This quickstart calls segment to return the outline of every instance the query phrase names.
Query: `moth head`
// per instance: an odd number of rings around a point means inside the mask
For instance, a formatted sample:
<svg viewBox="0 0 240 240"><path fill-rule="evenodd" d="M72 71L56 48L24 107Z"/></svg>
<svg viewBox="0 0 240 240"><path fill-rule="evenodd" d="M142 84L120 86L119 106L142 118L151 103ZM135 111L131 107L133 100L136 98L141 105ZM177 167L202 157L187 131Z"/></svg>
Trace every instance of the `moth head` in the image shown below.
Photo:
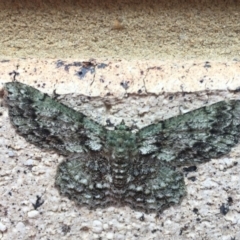
<svg viewBox="0 0 240 240"><path fill-rule="evenodd" d="M124 120L122 120L121 123L115 126L115 130L124 131L130 131L130 129L127 125L126 127Z"/></svg>

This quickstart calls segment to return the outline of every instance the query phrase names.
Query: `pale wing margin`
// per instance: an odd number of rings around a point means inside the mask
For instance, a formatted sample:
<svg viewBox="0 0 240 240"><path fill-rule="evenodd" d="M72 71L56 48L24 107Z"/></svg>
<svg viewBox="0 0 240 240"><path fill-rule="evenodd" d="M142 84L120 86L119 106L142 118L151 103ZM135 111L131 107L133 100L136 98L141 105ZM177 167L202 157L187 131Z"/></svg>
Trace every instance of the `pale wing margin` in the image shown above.
<svg viewBox="0 0 240 240"><path fill-rule="evenodd" d="M141 129L137 134L140 154L155 157L160 160L175 166L178 165L195 164L205 162L213 158L217 158L231 151L231 148L238 143L240 136L240 100L230 100L218 102L209 106L206 106L178 116L167 119L156 124L153 124Z"/></svg>
<svg viewBox="0 0 240 240"><path fill-rule="evenodd" d="M18 133L31 143L43 148L55 150L60 153L66 155L72 153L76 153L90 150L99 151L102 147L102 141L104 141L106 131L105 128L87 117L85 115L70 108L65 105L58 102L47 95L32 87L19 82L10 82L5 84L5 89L7 92L6 101L9 108L9 116L12 123L15 127Z"/></svg>

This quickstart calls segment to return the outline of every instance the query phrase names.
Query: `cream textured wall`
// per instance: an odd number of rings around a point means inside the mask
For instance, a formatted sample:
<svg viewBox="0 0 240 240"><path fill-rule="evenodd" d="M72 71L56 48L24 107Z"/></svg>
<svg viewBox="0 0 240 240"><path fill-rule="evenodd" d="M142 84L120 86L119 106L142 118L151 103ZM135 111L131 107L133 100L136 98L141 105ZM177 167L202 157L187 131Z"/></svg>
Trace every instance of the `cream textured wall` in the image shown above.
<svg viewBox="0 0 240 240"><path fill-rule="evenodd" d="M177 59L228 60L239 59L239 24L240 5L238 1L225 1L171 0L166 1L152 0L106 0L102 1L96 0L57 0L34 1L28 0L0 1L0 27L1 31L0 38L0 56L23 57L72 58L111 57L121 59L155 60Z"/></svg>
<svg viewBox="0 0 240 240"><path fill-rule="evenodd" d="M148 214L134 211L128 207L100 209L93 211L78 207L72 202L58 193L54 186L54 182L57 166L63 159L54 152L44 151L28 143L18 135L10 124L7 110L2 100L1 104L0 141L0 196L0 233L1 239L110 239L228 239L240 237L239 214L240 189L239 165L240 149L238 145L226 156L198 166L196 172L185 173L185 178L188 194L183 200L181 204L170 208L166 210L156 218L156 214ZM191 62L135 61L92 60L94 70L79 67L80 59L56 60L19 59L0 62L0 75L1 83L16 80L33 86L51 95L54 91L62 96L58 99L104 125L108 119L115 124L124 119L129 126L135 124L140 128L153 122L171 117L193 109L225 99L239 99L239 91L234 91L239 85L240 65L237 61L228 64L216 62ZM229 212L224 216L219 209L223 204L229 204ZM39 197L44 203L35 210L34 205Z"/></svg>
<svg viewBox="0 0 240 240"><path fill-rule="evenodd" d="M0 240L17 239L21 240L30 239L52 240L59 239L157 239L216 239L227 240L240 239L240 188L239 164L240 152L239 144L226 156L198 166L196 171L184 175L188 193L181 204L165 210L159 217L134 211L127 207L101 209L93 211L77 207L74 203L59 195L53 185L57 166L63 159L55 153L41 150L30 144L16 134L9 121L7 110L3 100L3 83L15 80L31 85L51 95L55 89L61 101L78 110L104 125L109 118L112 123L119 123L123 118L130 127L133 123L140 127L209 104L226 99L239 99L240 76L239 17L240 4L236 1L173 1L108 0L74 1L17 1L0 1L0 174ZM219 211L222 204L229 205L229 211L225 216ZM35 210L33 205L38 201L45 202ZM83 69L77 64L84 61L87 67Z"/></svg>

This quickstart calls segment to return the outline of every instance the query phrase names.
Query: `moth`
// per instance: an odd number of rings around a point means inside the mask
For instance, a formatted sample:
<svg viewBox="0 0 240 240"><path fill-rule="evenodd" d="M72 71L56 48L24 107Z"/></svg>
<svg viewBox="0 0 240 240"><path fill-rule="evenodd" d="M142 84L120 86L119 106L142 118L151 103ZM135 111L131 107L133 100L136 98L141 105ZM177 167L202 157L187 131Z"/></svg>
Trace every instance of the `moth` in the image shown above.
<svg viewBox="0 0 240 240"><path fill-rule="evenodd" d="M48 150L53 150L67 158L58 166L55 183L60 193L66 196L81 206L86 206L91 209L102 208L110 206L128 206L139 211L160 213L165 209L174 204L178 204L186 194L186 190L181 166L190 166L206 162L213 158L218 158L230 152L232 147L238 143L240 132L240 100L223 101L207 106L149 125L135 132L128 128L123 121L112 130L107 129L83 114L72 109L34 88L19 82L10 82L5 84L10 119L18 134L22 136L29 142L41 148Z"/></svg>

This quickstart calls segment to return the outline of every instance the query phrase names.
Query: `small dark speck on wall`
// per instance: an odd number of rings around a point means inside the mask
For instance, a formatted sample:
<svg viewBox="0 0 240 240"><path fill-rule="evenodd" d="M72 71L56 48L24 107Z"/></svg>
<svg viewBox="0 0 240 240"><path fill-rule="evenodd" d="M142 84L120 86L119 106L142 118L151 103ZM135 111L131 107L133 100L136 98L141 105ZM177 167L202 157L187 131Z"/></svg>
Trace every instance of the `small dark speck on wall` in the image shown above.
<svg viewBox="0 0 240 240"><path fill-rule="evenodd" d="M228 201L229 205L232 205L233 203L233 198L232 197L228 197Z"/></svg>
<svg viewBox="0 0 240 240"><path fill-rule="evenodd" d="M100 63L102 64L98 64L97 67L99 69L103 69L107 67L108 65L104 63Z"/></svg>
<svg viewBox="0 0 240 240"><path fill-rule="evenodd" d="M197 170L197 167L195 166L192 166L188 167L184 167L183 170L185 172L193 172Z"/></svg>
<svg viewBox="0 0 240 240"><path fill-rule="evenodd" d="M57 68L59 68L63 66L64 66L64 62L62 60L58 60L56 63Z"/></svg>
<svg viewBox="0 0 240 240"><path fill-rule="evenodd" d="M11 76L13 75L13 81L16 81L16 77L21 74L18 73L20 72L13 71L8 74Z"/></svg>
<svg viewBox="0 0 240 240"><path fill-rule="evenodd" d="M41 206L44 202L44 200L42 200L40 196L37 195L36 198L37 196L36 202L32 204L35 210Z"/></svg>
<svg viewBox="0 0 240 240"><path fill-rule="evenodd" d="M197 181L196 180L196 177L194 176L190 177L187 178L193 182Z"/></svg>
<svg viewBox="0 0 240 240"><path fill-rule="evenodd" d="M226 215L229 211L229 204L227 203L222 203L222 205L220 207L220 213L224 215Z"/></svg>
<svg viewBox="0 0 240 240"><path fill-rule="evenodd" d="M207 61L206 60L204 67L205 68L211 68L211 66L209 62Z"/></svg>
<svg viewBox="0 0 240 240"><path fill-rule="evenodd" d="M120 84L126 91L129 87L128 83L129 85L129 81L122 81Z"/></svg>
<svg viewBox="0 0 240 240"><path fill-rule="evenodd" d="M108 119L106 121L106 125L109 127L113 127L115 125L110 121L112 120Z"/></svg>
<svg viewBox="0 0 240 240"><path fill-rule="evenodd" d="M81 78L79 79L83 79L88 72L90 72L92 75L95 71L95 68L91 66L89 67L84 67L84 66L75 74Z"/></svg>
<svg viewBox="0 0 240 240"><path fill-rule="evenodd" d="M188 229L188 226L185 226L181 228L179 234L179 235L183 235L181 234Z"/></svg>
<svg viewBox="0 0 240 240"><path fill-rule="evenodd" d="M144 221L145 219L144 215L142 215L139 219L140 221Z"/></svg>
<svg viewBox="0 0 240 240"><path fill-rule="evenodd" d="M198 214L198 209L197 208L193 208L193 212L196 214Z"/></svg>
<svg viewBox="0 0 240 240"><path fill-rule="evenodd" d="M65 236L69 231L70 233L71 227L69 225L63 224L62 227L62 231L64 234Z"/></svg>

